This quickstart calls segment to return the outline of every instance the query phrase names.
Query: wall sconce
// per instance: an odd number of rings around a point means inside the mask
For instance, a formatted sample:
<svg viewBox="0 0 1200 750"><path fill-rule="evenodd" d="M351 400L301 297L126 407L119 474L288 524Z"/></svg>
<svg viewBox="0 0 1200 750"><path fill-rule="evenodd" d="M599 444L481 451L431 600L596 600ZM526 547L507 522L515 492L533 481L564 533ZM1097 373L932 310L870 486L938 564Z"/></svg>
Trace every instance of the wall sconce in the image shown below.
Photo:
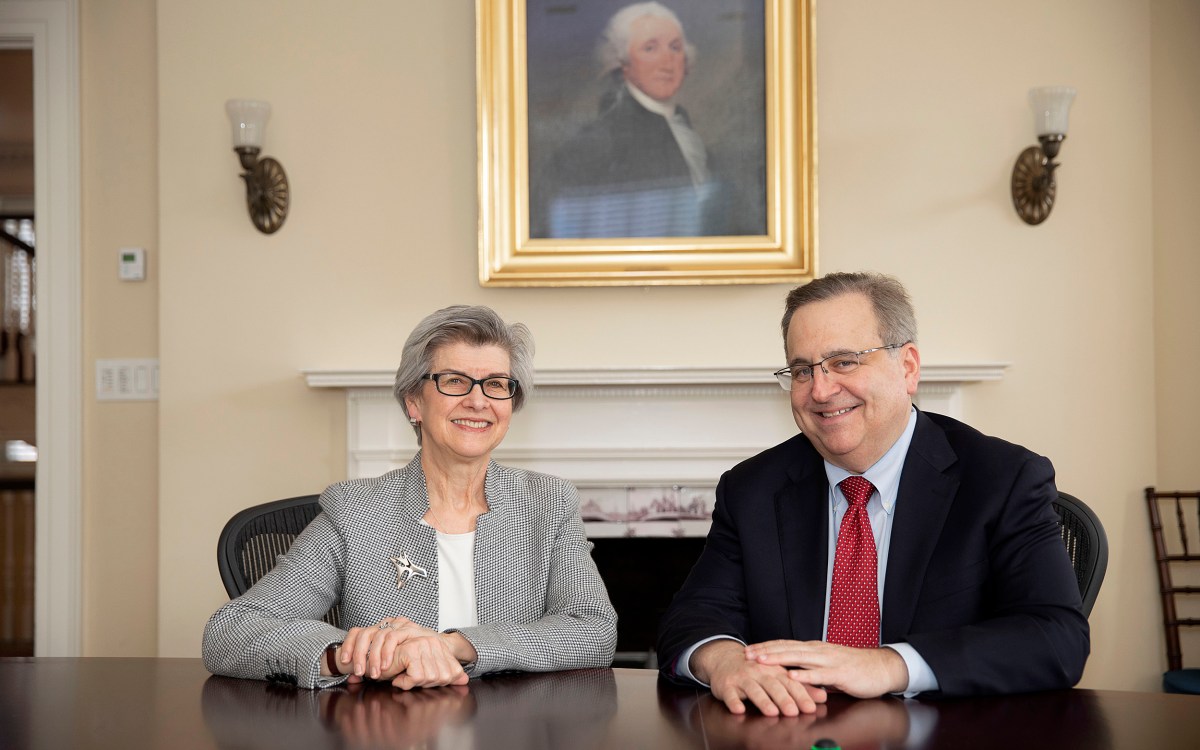
<svg viewBox="0 0 1200 750"><path fill-rule="evenodd" d="M1028 95L1035 118L1035 129L1041 146L1031 146L1022 152L1014 165L1011 182L1013 204L1021 219L1031 225L1040 224L1047 218L1054 204L1056 192L1054 172L1059 165L1054 160L1067 133L1069 109L1076 94L1075 88L1064 86L1031 88Z"/></svg>
<svg viewBox="0 0 1200 750"><path fill-rule="evenodd" d="M233 145L244 171L241 175L246 185L246 200L250 218L257 229L266 234L272 234L281 227L287 216L290 200L289 186L286 174L281 164L271 157L258 158L262 145L266 122L270 114L270 103L263 101L233 99L226 102L226 110L231 120Z"/></svg>

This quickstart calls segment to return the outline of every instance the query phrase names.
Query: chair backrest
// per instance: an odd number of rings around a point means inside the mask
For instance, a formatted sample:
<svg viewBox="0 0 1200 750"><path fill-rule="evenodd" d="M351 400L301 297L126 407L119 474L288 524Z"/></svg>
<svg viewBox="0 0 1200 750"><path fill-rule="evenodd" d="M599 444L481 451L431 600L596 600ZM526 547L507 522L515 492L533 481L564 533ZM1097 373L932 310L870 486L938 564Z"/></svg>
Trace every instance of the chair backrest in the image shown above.
<svg viewBox="0 0 1200 750"><path fill-rule="evenodd" d="M1108 540L1102 525L1093 511L1079 499L1066 493L1058 492L1058 498L1051 503L1059 518L1060 531L1074 570L1082 599L1085 617L1090 615L1105 575L1108 562Z"/></svg>
<svg viewBox="0 0 1200 750"><path fill-rule="evenodd" d="M277 558L288 550L295 539L320 512L317 495L306 495L270 502L243 510L229 520L219 536L217 554L218 568L228 595L233 598L244 593L277 564ZM341 627L341 604L335 604L322 619L337 627Z"/></svg>
<svg viewBox="0 0 1200 750"><path fill-rule="evenodd" d="M1168 671L1175 671L1183 668L1180 627L1200 627L1200 618L1180 618L1177 613L1177 596L1200 594L1200 586L1174 585L1172 581L1172 565L1200 562L1200 491L1156 491L1154 487L1147 487L1145 491L1155 549L1163 613L1163 622L1167 651ZM1167 527L1162 523L1165 516L1168 521ZM1165 507L1167 514L1162 512Z"/></svg>
<svg viewBox="0 0 1200 750"><path fill-rule="evenodd" d="M218 565L224 586L231 598L241 595L276 564L278 556L286 552L296 537L320 511L317 495L307 495L270 502L241 511L228 522L220 534L218 545ZM1085 617L1090 615L1106 572L1108 560L1108 542L1103 527L1093 511L1077 498L1059 491L1058 499L1051 503L1059 517L1060 530L1074 570L1082 599ZM324 616L324 620L340 628L340 605L336 605ZM1178 631L1176 627L1175 644L1178 653ZM1200 624L1198 620L1183 624Z"/></svg>

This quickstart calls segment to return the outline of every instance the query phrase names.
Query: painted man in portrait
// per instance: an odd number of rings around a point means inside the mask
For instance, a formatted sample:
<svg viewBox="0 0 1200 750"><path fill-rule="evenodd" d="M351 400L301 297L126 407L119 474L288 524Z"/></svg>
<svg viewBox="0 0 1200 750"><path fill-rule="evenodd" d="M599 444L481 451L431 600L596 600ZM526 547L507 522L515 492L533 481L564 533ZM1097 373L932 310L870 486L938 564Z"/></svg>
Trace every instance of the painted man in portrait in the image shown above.
<svg viewBox="0 0 1200 750"><path fill-rule="evenodd" d="M640 2L620 8L609 20L599 41L598 56L606 73L597 115L557 148L541 182L530 190L533 198L532 236L563 238L712 236L732 233L730 190L719 178L709 149L676 98L683 87L696 54L676 13L659 2Z"/></svg>

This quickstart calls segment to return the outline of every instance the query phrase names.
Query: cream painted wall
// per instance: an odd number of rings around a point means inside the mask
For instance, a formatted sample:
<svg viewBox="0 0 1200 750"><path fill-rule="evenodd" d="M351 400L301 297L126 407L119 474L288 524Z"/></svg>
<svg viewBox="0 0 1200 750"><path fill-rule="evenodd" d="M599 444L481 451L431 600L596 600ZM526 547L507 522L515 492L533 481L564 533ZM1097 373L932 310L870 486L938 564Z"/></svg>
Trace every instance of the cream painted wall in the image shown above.
<svg viewBox="0 0 1200 750"><path fill-rule="evenodd" d="M1197 461L1196 423L1200 413L1200 396L1195 373L1200 371L1200 218L1197 208L1200 204L1200 145L1195 137L1200 130L1200 54L1195 41L1200 38L1200 4L1192 0L1153 0L1151 44L1155 286L1156 377L1158 450L1156 487L1163 490L1193 490L1200 487L1200 465ZM1200 632L1193 628L1181 632L1185 665L1194 665L1200 650ZM1180 616L1197 616L1200 612L1192 601L1192 610L1181 609Z"/></svg>
<svg viewBox="0 0 1200 750"><path fill-rule="evenodd" d="M84 363L91 369L98 358L148 358L158 356L158 278L156 40L154 0L123 0L106 4L80 3L81 91L82 234ZM83 656L152 656L157 653L158 549L158 407L154 402L96 402L93 369L84 375L83 588ZM129 246L147 248L147 279L141 283L118 280L118 249Z"/></svg>
<svg viewBox="0 0 1200 750"><path fill-rule="evenodd" d="M1192 0L1155 0L1152 5L1152 117L1155 272L1155 312L1158 451L1157 486L1170 490L1189 490L1200 487L1200 464L1197 460L1196 422L1200 414L1200 389L1196 385L1196 374L1200 369L1200 250L1200 183L1196 177L1200 172L1200 82L1200 4Z"/></svg>
<svg viewBox="0 0 1200 750"><path fill-rule="evenodd" d="M306 389L297 372L305 367L393 367L404 335L420 316L443 304L480 301L530 325L538 338L540 367L776 364L780 349L775 327L785 287L482 290L475 282L475 155L473 13L471 3L214 0L205 4L157 2L158 175L118 157L137 137L115 129L124 114L152 142L151 115L131 116L156 95L146 71L85 73L85 229L90 357L141 355L149 326L135 322L128 341L109 327L154 310L105 271L111 246L139 242L157 199L159 235L148 290L157 273L162 395L158 408L158 620L98 604L127 586L118 569L89 578L87 641L99 653L123 620L142 635L156 633L161 656L196 656L204 619L225 598L212 560L217 531L233 512L255 502L317 490L344 474L342 398ZM1113 408L1109 358L1150 362L1154 352L1153 209L1149 111L1152 72L1150 0L1028 0L983 4L922 0L899 4L842 0L817 7L821 270L871 268L900 274L917 299L926 362L1010 361L1006 379L969 389L968 420L1054 458L1062 487L1092 503L1110 531L1111 569L1092 619L1094 653L1085 686L1153 690L1160 667L1157 608L1139 489L1155 479L1155 413L1132 403ZM119 521L91 522L119 507L146 520L154 512L143 487L155 479L154 462L120 465L113 422L136 428L143 415L130 406L88 405L88 534L85 564L133 567L141 553L124 550ZM1011 212L1007 185L1013 159L1034 140L1024 92L1045 83L1070 83L1081 89L1061 159L1059 204L1045 226L1028 228ZM287 167L294 194L292 214L277 236L260 236L247 220L222 102L229 97L264 97L275 107L265 149ZM85 9L84 62L154 61L127 33L146 25L148 0ZM101 217L105 211L128 212L125 223ZM152 419L139 438L152 441Z"/></svg>

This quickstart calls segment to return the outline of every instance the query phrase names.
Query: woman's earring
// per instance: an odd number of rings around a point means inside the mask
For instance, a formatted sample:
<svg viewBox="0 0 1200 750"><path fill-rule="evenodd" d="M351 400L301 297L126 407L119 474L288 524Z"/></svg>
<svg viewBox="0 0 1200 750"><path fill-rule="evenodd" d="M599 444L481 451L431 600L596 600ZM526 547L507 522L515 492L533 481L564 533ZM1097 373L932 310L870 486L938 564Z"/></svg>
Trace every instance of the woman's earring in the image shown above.
<svg viewBox="0 0 1200 750"><path fill-rule="evenodd" d="M415 419L417 418L410 417L409 420L410 425L416 426L420 424L419 420Z"/></svg>

